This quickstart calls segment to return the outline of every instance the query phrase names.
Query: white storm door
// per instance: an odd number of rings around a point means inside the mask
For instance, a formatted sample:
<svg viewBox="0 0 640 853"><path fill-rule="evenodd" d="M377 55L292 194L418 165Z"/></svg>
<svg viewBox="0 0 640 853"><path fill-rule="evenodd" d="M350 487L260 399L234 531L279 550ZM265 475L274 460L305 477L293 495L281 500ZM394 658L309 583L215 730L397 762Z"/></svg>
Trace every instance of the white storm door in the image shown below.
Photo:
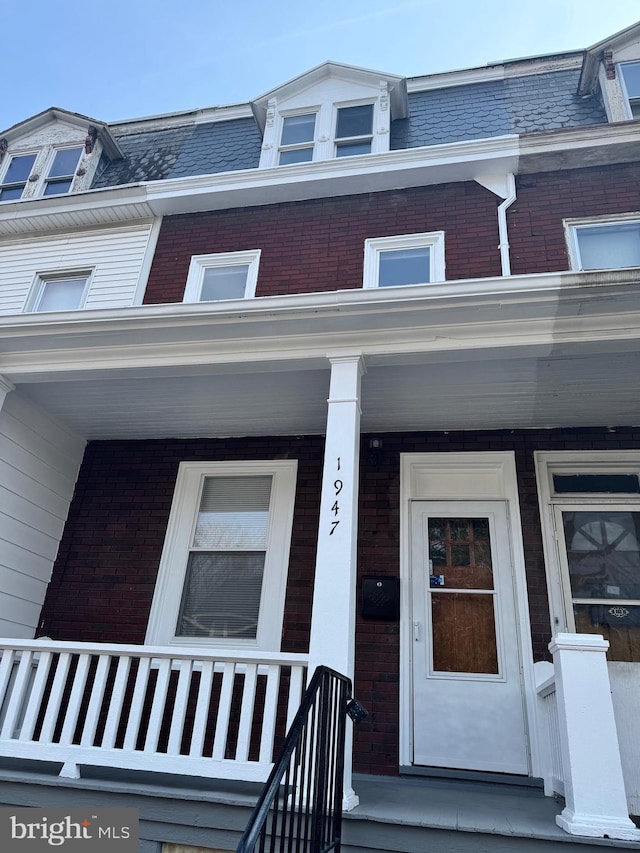
<svg viewBox="0 0 640 853"><path fill-rule="evenodd" d="M413 761L415 765L521 774L530 772L523 702L520 659L506 503L499 501L420 501L412 503L411 526L413 725Z"/></svg>

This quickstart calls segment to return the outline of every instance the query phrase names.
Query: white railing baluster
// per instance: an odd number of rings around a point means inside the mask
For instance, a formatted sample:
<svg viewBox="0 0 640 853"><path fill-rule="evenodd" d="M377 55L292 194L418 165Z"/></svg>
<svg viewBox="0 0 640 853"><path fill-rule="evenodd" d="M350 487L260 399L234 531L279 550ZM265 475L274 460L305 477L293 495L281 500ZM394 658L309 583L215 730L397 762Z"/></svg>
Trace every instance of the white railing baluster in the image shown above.
<svg viewBox="0 0 640 853"><path fill-rule="evenodd" d="M114 748L118 726L121 716L123 708L123 702L131 661L130 655L124 655L119 659L114 683L109 704L108 713L102 740L102 744L103 748Z"/></svg>
<svg viewBox="0 0 640 853"><path fill-rule="evenodd" d="M31 673L32 667L32 654L27 651L22 651L19 663L12 679L9 701L4 714L4 718L0 734L0 738L13 738L20 712L24 708L25 693Z"/></svg>
<svg viewBox="0 0 640 853"><path fill-rule="evenodd" d="M161 729L164 716L171 669L171 659L164 658L158 661L157 668L157 674L152 704L144 747L145 752L151 751L156 752Z"/></svg>
<svg viewBox="0 0 640 853"><path fill-rule="evenodd" d="M278 691L280 680L280 667L273 665L268 668L265 694L262 727L260 743L259 760L262 763L269 763L272 759L273 745L277 712Z"/></svg>
<svg viewBox="0 0 640 853"><path fill-rule="evenodd" d="M177 665L179 672L179 676L171 723L167 752L172 755L179 755L181 746L188 701L192 670L192 662L188 661L179 661Z"/></svg>
<svg viewBox="0 0 640 853"><path fill-rule="evenodd" d="M244 680L238 738L235 759L244 762L248 760L250 744L251 732L255 703L255 698L257 679L257 664L247 664L244 676Z"/></svg>
<svg viewBox="0 0 640 853"><path fill-rule="evenodd" d="M189 755L193 756L201 757L204 749L204 742L206 734L207 721L211 708L211 693L213 681L214 669L214 661L202 661L201 667L200 677L194 722Z"/></svg>
<svg viewBox="0 0 640 853"><path fill-rule="evenodd" d="M50 743L53 739L55 729L62 706L64 690L66 684L71 658L71 653L64 652L59 655L54 679L47 703L47 707L39 739L46 743Z"/></svg>
<svg viewBox="0 0 640 853"><path fill-rule="evenodd" d="M21 726L19 739L24 742L32 739L37 721L42 705L43 698L49 672L52 656L51 652L43 651L35 654L34 659L38 657L35 675L32 687L30 691L26 707L24 719Z"/></svg>
<svg viewBox="0 0 640 853"><path fill-rule="evenodd" d="M203 649L27 640L0 639L0 756L56 761L63 765L62 775L77 777L81 764L264 782L271 768L274 735L279 705L285 705L289 723L300 703L308 656L294 654L208 651ZM255 714L262 718L257 756L249 757ZM237 737L236 756L226 758L230 731ZM289 670L289 695L281 689L283 667ZM204 756L205 742L213 731L213 756ZM222 673L219 691L213 689L217 671ZM230 721L239 705L239 722ZM255 711L260 683L260 712ZM77 730L81 743L73 743Z"/></svg>
<svg viewBox="0 0 640 853"><path fill-rule="evenodd" d="M223 674L214 739L214 745L212 759L219 761L223 760L225 756L231 705L235 676L236 665L232 662L228 662L224 664Z"/></svg>
<svg viewBox="0 0 640 853"><path fill-rule="evenodd" d="M60 743L71 744L78 721L81 708L81 703L84 692L90 664L90 656L85 654L79 655L72 688L67 705L67 709L64 723L60 738Z"/></svg>
<svg viewBox="0 0 640 853"><path fill-rule="evenodd" d="M135 750L138 739L145 697L147 690L149 678L151 659L146 656L139 659L135 682L125 734L123 745L123 749L130 752Z"/></svg>
<svg viewBox="0 0 640 853"><path fill-rule="evenodd" d="M100 711L102 707L110 662L110 656L107 654L101 654L98 659L95 675L92 687L91 696L81 736L81 745L85 747L94 745L94 741L98 724Z"/></svg>
<svg viewBox="0 0 640 853"><path fill-rule="evenodd" d="M289 690L286 726L288 730L300 704L303 688L303 677L304 671L302 667L298 666L291 666Z"/></svg>

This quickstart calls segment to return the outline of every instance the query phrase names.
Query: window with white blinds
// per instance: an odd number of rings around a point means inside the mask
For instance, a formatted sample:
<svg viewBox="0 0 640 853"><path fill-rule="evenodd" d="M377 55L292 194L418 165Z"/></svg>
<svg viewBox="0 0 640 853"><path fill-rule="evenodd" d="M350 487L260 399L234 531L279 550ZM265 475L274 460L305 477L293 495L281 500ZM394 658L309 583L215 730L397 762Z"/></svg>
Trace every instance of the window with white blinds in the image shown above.
<svg viewBox="0 0 640 853"><path fill-rule="evenodd" d="M233 463L183 463L180 468L147 634L147 643L176 643L230 646L247 645L279 651L295 488L296 462L288 461Z"/></svg>

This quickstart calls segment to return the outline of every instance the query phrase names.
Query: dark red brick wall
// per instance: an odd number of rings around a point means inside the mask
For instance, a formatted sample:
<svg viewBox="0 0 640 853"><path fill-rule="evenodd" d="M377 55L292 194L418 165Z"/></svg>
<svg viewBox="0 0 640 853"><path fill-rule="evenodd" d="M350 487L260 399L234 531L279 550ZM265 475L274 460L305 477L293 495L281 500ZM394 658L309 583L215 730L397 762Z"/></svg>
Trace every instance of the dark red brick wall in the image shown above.
<svg viewBox="0 0 640 853"><path fill-rule="evenodd" d="M182 301L191 255L262 248L256 296L264 296L292 293L303 293L362 287L364 242L367 238L442 230L446 232L446 279L500 275L497 223L497 197L476 183L470 182L280 204L260 207L166 217L163 221L145 296L144 303L162 303Z"/></svg>
<svg viewBox="0 0 640 853"><path fill-rule="evenodd" d="M323 438L287 438L96 442L88 445L43 610L40 634L56 638L82 641L143 643L178 470L180 461L199 461L269 459L298 459L298 473L282 649L291 652L307 651L319 509L318 483L321 475Z"/></svg>
<svg viewBox="0 0 640 853"><path fill-rule="evenodd" d="M92 443L88 446L45 605L40 633L54 638L85 641L143 642L179 461L200 460L298 458L299 465L282 648L288 651L307 651L318 519L323 441L321 437L279 438L211 439ZM359 574L399 576L400 452L514 451L516 459L535 659L545 658L551 635L533 459L534 450L640 449L640 429L578 429L388 434L383 436L383 449L374 458L368 450L368 436L363 437L360 493ZM355 731L355 768L364 773L395 774L398 766L399 624L364 620L358 615L356 639L356 695L370 711L370 718Z"/></svg>
<svg viewBox="0 0 640 853"><path fill-rule="evenodd" d="M640 164L632 163L518 176L517 182L517 200L508 211L508 222L512 272L519 274L565 270L569 268L563 219L591 217L638 211L640 207Z"/></svg>

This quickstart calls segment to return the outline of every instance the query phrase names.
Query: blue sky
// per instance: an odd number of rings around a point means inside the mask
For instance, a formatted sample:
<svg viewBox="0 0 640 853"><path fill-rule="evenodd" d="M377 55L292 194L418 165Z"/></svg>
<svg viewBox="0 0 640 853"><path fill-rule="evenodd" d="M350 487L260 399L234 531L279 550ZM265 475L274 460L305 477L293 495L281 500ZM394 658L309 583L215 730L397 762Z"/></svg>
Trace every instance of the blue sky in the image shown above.
<svg viewBox="0 0 640 853"><path fill-rule="evenodd" d="M327 59L410 76L481 65L494 60L584 48L640 19L639 0L419 0L180 0L108 0L102 4L77 0L24 0L3 4L3 79L0 91L0 128L6 128L50 106L58 106L106 121L221 104L245 102Z"/></svg>

